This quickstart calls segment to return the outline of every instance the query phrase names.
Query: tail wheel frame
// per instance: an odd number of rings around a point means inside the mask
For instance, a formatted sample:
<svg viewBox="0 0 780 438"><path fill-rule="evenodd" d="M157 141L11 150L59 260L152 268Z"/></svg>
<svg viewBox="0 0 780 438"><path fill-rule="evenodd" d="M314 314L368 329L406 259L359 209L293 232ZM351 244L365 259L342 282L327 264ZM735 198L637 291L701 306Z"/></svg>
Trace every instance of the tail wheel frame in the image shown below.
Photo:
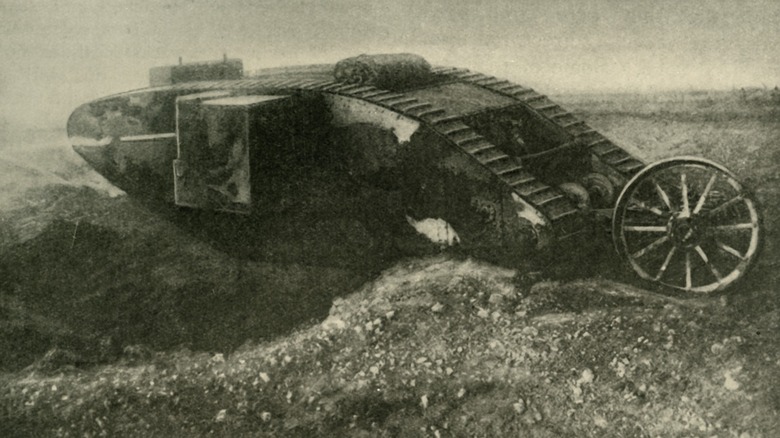
<svg viewBox="0 0 780 438"><path fill-rule="evenodd" d="M623 188L613 213L612 228L614 245L619 254L641 278L673 288L691 292L708 293L725 289L744 276L757 259L763 236L762 220L753 197L728 169L709 160L693 157L680 157L660 161L646 167L635 175Z"/></svg>

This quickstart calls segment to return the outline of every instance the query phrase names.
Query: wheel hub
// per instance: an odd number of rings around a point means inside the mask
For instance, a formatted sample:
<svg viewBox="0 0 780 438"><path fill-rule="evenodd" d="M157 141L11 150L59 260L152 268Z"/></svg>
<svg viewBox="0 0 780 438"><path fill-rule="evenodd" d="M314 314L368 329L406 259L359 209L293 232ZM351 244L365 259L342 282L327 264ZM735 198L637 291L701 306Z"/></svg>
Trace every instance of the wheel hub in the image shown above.
<svg viewBox="0 0 780 438"><path fill-rule="evenodd" d="M670 239L677 247L692 248L700 244L703 239L705 227L702 227L700 221L695 218L678 214L671 217L667 225L667 231Z"/></svg>

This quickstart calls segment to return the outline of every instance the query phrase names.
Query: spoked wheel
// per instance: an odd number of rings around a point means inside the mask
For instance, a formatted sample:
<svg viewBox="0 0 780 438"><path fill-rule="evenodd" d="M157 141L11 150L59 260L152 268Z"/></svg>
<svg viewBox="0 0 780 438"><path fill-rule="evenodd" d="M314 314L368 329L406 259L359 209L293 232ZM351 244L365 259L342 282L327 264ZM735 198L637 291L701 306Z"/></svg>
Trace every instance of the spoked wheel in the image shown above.
<svg viewBox="0 0 780 438"><path fill-rule="evenodd" d="M756 260L763 232L759 213L754 201L731 172L724 167L708 160L690 157L683 157L660 161L647 167L634 176L624 188L618 200L613 216L613 238L617 251L640 277L677 289L705 293L724 289L742 277Z"/></svg>

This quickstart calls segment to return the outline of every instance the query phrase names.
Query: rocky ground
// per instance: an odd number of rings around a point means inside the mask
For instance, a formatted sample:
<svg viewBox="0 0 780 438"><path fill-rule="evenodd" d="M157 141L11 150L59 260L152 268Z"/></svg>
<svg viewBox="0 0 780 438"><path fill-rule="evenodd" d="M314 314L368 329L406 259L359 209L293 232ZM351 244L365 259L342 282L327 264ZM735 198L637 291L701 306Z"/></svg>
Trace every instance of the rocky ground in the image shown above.
<svg viewBox="0 0 780 438"><path fill-rule="evenodd" d="M521 266L498 266L453 252L423 256L381 252L359 225L349 221L330 223L328 230L341 229L339 249L316 262L299 257L314 242L293 242L281 229L262 257L248 260L218 245L211 236L197 236L172 217L155 213L116 192L89 172L65 148L28 148L23 162L0 162L5 169L0 228L0 346L3 350L0 396L0 430L4 436L240 436L631 436L772 437L780 434L780 355L776 224L780 170L778 97L761 89L740 93L682 93L646 96L561 96L557 99L609 136L649 160L687 153L722 161L755 188L764 210L767 238L763 259L747 279L725 295L689 297L646 288L618 269L607 239L586 256L569 249L569 256Z"/></svg>

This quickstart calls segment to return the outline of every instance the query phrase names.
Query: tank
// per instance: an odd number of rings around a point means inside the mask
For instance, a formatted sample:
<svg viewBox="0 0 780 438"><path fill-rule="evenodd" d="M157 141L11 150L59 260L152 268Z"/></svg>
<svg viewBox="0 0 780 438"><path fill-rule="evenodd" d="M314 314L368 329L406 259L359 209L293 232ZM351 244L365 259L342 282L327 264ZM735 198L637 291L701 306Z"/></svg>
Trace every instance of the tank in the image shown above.
<svg viewBox="0 0 780 438"><path fill-rule="evenodd" d="M393 206L384 215L403 218L405 223L439 244L468 247L549 248L592 230L607 220L615 248L630 269L646 281L689 292L707 293L722 290L740 280L755 262L763 236L759 211L749 192L726 167L701 158L683 157L646 164L538 91L506 80L456 67L432 66L420 56L409 54L360 55L331 65L273 69L236 77L241 61L205 64L174 74L175 68L152 69L152 87L101 98L78 107L68 120L68 134L73 147L92 167L130 195L191 209L223 212L250 217L271 212L300 191L321 189L335 179L372 194L362 202L379 206L392 198ZM337 189L311 199L328 198L339 204ZM176 80L161 80L167 70Z"/></svg>

